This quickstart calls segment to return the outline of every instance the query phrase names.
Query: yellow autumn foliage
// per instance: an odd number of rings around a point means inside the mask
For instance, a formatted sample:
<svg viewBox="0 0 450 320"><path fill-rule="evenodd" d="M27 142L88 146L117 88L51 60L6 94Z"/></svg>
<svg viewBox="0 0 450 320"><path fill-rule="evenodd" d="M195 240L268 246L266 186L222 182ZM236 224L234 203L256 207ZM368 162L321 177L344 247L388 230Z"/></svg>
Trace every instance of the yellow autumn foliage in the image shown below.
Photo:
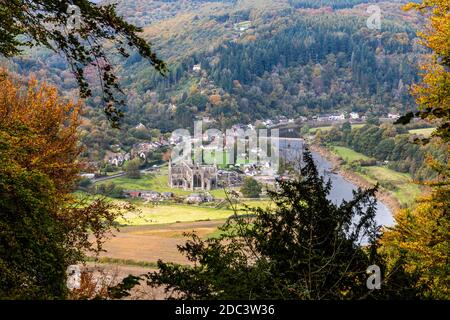
<svg viewBox="0 0 450 320"><path fill-rule="evenodd" d="M429 164L439 175L435 181L425 183L432 188L432 192L419 198L414 208L401 210L395 215L396 225L385 233L382 239L383 251L392 256L392 261L402 259L406 272L418 276L418 284L425 297L437 299L450 299L450 215L450 178L449 163L443 164L429 158Z"/></svg>
<svg viewBox="0 0 450 320"><path fill-rule="evenodd" d="M438 179L424 183L432 188L432 192L418 199L416 205L412 208L402 210L396 213L396 225L384 234L382 240L382 250L392 257L391 261L403 260L405 271L419 279L417 285L424 297L435 299L450 299L450 219L449 215L450 207L450 163L439 163L435 160L429 159L429 164L438 174ZM412 91L420 108L420 116L425 119L440 121L438 130L435 135L441 137L440 141L448 146L449 137L450 105L450 0L423 0L422 3L411 3L406 6L405 10L415 9L427 14L429 22L426 29L418 34L421 39L421 43L432 51L427 62L421 65L423 82L413 87Z"/></svg>
<svg viewBox="0 0 450 320"><path fill-rule="evenodd" d="M425 14L429 15L428 24L425 29L419 32L418 35L421 40L421 44L428 48L432 51L427 60L421 67L423 80L420 84L413 86L413 92L421 109L420 117L432 120L440 119L440 124L436 135L441 137L444 141L448 142L450 138L450 129L448 124L450 120L450 0L423 0L422 3L410 3L405 8L406 10L415 9Z"/></svg>
<svg viewBox="0 0 450 320"><path fill-rule="evenodd" d="M9 136L17 151L14 155L16 161L29 170L36 170L46 174L54 183L57 190L62 194L70 192L79 173L81 164L76 160L81 150L79 145L77 132L80 120L80 106L70 102L65 102L58 98L57 88L46 84L38 85L37 81L33 79L26 83L9 75L4 71L0 70L0 130ZM18 130L28 130L27 134L14 134Z"/></svg>

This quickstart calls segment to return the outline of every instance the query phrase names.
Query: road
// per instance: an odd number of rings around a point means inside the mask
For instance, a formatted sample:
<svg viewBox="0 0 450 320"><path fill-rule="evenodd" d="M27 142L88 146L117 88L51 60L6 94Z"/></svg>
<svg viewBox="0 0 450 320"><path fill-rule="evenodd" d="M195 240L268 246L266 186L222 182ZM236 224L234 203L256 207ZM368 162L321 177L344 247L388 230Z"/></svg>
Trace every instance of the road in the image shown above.
<svg viewBox="0 0 450 320"><path fill-rule="evenodd" d="M102 177L90 180L93 182L91 183L96 183L105 181L113 179L120 177L122 177L126 175L126 172L123 172L109 176ZM159 168L150 168L148 169L141 170L139 171L143 174L146 174L154 171Z"/></svg>
<svg viewBox="0 0 450 320"><path fill-rule="evenodd" d="M102 177L90 180L93 182L91 183L96 183L105 181L113 179L127 175L126 174L125 172L121 172L123 173L120 173L109 176Z"/></svg>

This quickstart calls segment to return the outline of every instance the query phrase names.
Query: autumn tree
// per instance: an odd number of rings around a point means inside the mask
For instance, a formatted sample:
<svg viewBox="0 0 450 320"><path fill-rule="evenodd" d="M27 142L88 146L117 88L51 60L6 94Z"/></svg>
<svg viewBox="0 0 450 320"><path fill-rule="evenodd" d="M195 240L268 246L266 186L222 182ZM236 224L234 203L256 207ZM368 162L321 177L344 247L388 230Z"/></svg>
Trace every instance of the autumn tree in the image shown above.
<svg viewBox="0 0 450 320"><path fill-rule="evenodd" d="M436 170L440 172L440 177L436 183L428 183L433 189L432 193L419 198L414 208L402 210L396 214L396 225L384 235L382 241L384 250L395 259L401 258L404 262L406 271L419 277L417 287L425 298L442 299L450 299L449 283L450 279L450 238L449 234L450 226L449 212L450 196L450 186L442 181L449 181L449 169L434 163Z"/></svg>
<svg viewBox="0 0 450 320"><path fill-rule="evenodd" d="M112 65L110 61L111 55L106 54L113 52L122 57L129 57L129 49L136 49L142 57L163 74L167 69L165 64L152 50L150 44L139 35L142 29L126 22L123 18L116 15L115 4L105 4L99 5L87 0L0 0L0 55L7 57L12 57L21 53L24 48L39 45L44 46L64 56L71 68L78 82L82 97L88 97L92 95L92 91L84 73L87 66L93 66L98 69L100 83L103 91L104 109L113 126L118 126L123 113L119 107L125 102L119 98L122 93Z"/></svg>
<svg viewBox="0 0 450 320"><path fill-rule="evenodd" d="M80 106L69 102L63 102L58 98L56 88L45 85L39 86L35 80L25 84L2 73L0 80L0 171L0 299L47 299L64 298L67 293L65 283L67 266L84 261L84 254L90 251L96 253L100 251L104 240L118 215L127 207L116 206L99 198L92 201L84 201L75 197L70 193L74 190L82 165L76 160L80 150L77 131L79 123ZM95 241L89 239L90 233Z"/></svg>
<svg viewBox="0 0 450 320"><path fill-rule="evenodd" d="M413 87L413 91L420 109L415 115L411 113L399 119L399 123L407 123L416 115L423 119L433 120L438 121L438 127L434 135L442 138L445 142L449 142L450 132L450 2L447 0L423 0L422 3L410 3L405 8L406 10L415 9L425 14L429 14L428 24L425 30L418 33L421 40L421 44L430 49L431 53L428 58L428 61L421 66L423 82Z"/></svg>
<svg viewBox="0 0 450 320"><path fill-rule="evenodd" d="M450 299L449 285L450 275L449 259L450 245L449 231L450 227L449 213L450 203L450 182L449 171L450 165L449 160L442 162L429 158L428 163L438 174L437 179L424 183L433 189L431 193L424 195L418 199L414 207L398 212L396 216L396 225L383 236L383 249L396 259L401 258L405 263L407 273L418 275L420 288L423 297L438 299ZM430 60L423 67L423 82L412 89L421 108L418 114L425 119L440 121L439 126L434 135L440 138L436 139L448 149L450 121L450 2L446 0L424 0L421 4L414 3L408 4L407 9L414 8L429 15L429 24L427 29L419 34L424 45L432 50Z"/></svg>

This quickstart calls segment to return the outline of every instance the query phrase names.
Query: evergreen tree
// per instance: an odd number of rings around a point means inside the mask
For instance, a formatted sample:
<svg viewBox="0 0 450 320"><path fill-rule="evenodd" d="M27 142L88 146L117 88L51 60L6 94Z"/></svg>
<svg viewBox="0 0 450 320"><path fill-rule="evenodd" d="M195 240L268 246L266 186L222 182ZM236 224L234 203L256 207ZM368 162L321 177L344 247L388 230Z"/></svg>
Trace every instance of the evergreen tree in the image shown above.
<svg viewBox="0 0 450 320"><path fill-rule="evenodd" d="M353 199L338 206L328 199L331 183L326 183L319 175L310 153L306 152L304 157L306 164L301 170L301 176L295 180L279 182L280 191L270 193L276 208L270 209L247 209L252 217L236 216L222 227L222 236L204 241L194 234L191 239L179 249L193 263L192 267L158 261L159 270L146 275L149 285L157 287L162 286L172 298L187 299L350 299L412 297L416 293L410 289L409 278L403 273L401 265L396 265L395 272L386 271L384 258L377 253L377 241L380 232L374 220L376 209L375 189L355 192ZM365 284L367 279L366 268L375 264L381 268L383 281L381 290L370 291Z"/></svg>

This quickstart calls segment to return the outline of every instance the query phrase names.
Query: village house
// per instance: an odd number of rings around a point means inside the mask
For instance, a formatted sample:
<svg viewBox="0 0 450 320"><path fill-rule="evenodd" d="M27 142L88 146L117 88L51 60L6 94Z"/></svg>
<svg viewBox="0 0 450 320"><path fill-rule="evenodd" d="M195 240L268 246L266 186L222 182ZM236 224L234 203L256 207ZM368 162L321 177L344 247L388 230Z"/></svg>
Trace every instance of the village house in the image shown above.
<svg viewBox="0 0 450 320"><path fill-rule="evenodd" d="M190 195L185 199L186 204L187 203L190 204L199 204L207 202L213 202L214 200L214 198L208 193L201 194L199 193L194 193Z"/></svg>
<svg viewBox="0 0 450 320"><path fill-rule="evenodd" d="M269 128L273 127L274 123L273 120L269 119L266 120L261 123L268 128Z"/></svg>
<svg viewBox="0 0 450 320"><path fill-rule="evenodd" d="M358 120L360 118L359 114L355 112L351 112L349 116L350 116L350 119L354 120Z"/></svg>
<svg viewBox="0 0 450 320"><path fill-rule="evenodd" d="M166 200L168 200L174 198L175 194L174 196L174 193L170 192L164 192L160 195Z"/></svg>
<svg viewBox="0 0 450 320"><path fill-rule="evenodd" d="M340 113L342 114L337 114L333 115L331 114L317 115L313 117L313 121L314 120L318 122L331 122L344 121L346 118L344 113Z"/></svg>
<svg viewBox="0 0 450 320"><path fill-rule="evenodd" d="M396 120L400 118L400 115L396 113L389 113L388 116L389 120L390 119Z"/></svg>
<svg viewBox="0 0 450 320"><path fill-rule="evenodd" d="M141 123L140 123L134 128L140 130L146 129L146 126Z"/></svg>
<svg viewBox="0 0 450 320"><path fill-rule="evenodd" d="M108 164L118 167L123 165L124 163L125 162L130 160L131 159L131 155L128 153L111 153L107 156L108 162L107 160Z"/></svg>
<svg viewBox="0 0 450 320"><path fill-rule="evenodd" d="M174 197L174 193L170 192L166 192L160 193L155 191L149 190L124 190L124 193L127 198L137 199L141 199L147 201L157 202L167 200L173 199Z"/></svg>
<svg viewBox="0 0 450 320"><path fill-rule="evenodd" d="M152 191L144 191L143 193L142 191L140 198L142 198L144 200L156 202L157 201L161 201L162 199L162 197L160 193Z"/></svg>
<svg viewBox="0 0 450 320"><path fill-rule="evenodd" d="M244 22L236 23L234 26L234 28L236 31L243 32L247 31L251 26L251 21L242 21Z"/></svg>
<svg viewBox="0 0 450 320"><path fill-rule="evenodd" d="M139 157L145 160L147 157L148 153L158 148L158 145L153 142L149 143L150 142L144 142L146 143L141 143L134 146L132 150L132 153L133 157Z"/></svg>
<svg viewBox="0 0 450 320"><path fill-rule="evenodd" d="M200 64L197 64L193 66L193 71L196 72L200 72L202 69Z"/></svg>
<svg viewBox="0 0 450 320"><path fill-rule="evenodd" d="M80 177L88 179L92 179L91 180L95 178L95 174L91 173L83 173L79 175L81 176Z"/></svg>
<svg viewBox="0 0 450 320"><path fill-rule="evenodd" d="M332 121L344 121L346 117L344 116L346 115L342 113L338 115L333 115L329 116L329 120Z"/></svg>
<svg viewBox="0 0 450 320"><path fill-rule="evenodd" d="M124 190L124 193L125 197L130 198L134 198L132 199L139 198L140 198L142 194L143 191L135 190Z"/></svg>
<svg viewBox="0 0 450 320"><path fill-rule="evenodd" d="M174 112L177 110L177 106L175 104L171 103L170 102L168 109L169 111Z"/></svg>
<svg viewBox="0 0 450 320"><path fill-rule="evenodd" d="M173 146L176 145L177 145L182 142L183 138L184 137L178 136L174 137L171 137L169 140L169 144Z"/></svg>

